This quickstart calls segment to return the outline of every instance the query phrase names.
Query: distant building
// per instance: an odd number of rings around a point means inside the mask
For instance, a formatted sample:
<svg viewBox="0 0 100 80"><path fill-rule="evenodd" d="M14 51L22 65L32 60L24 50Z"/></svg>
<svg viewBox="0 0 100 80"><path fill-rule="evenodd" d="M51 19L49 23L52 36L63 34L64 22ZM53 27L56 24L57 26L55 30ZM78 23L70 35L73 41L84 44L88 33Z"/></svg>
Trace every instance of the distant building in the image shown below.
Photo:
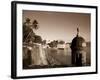
<svg viewBox="0 0 100 80"><path fill-rule="evenodd" d="M59 44L58 43L57 48L60 49L64 50L64 49L66 46L66 44Z"/></svg>
<svg viewBox="0 0 100 80"><path fill-rule="evenodd" d="M71 45L72 55L71 59L72 57L72 65L77 66L82 66L86 65L86 53L85 49L86 45L85 41L83 37L79 36L79 29L77 27L77 34L75 38L73 39Z"/></svg>

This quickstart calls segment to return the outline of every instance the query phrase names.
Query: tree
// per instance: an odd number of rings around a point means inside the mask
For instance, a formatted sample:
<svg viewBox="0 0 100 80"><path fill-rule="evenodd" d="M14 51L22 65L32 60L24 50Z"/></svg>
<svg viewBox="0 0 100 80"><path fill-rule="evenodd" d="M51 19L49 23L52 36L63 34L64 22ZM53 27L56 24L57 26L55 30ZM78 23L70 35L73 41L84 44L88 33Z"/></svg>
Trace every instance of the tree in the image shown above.
<svg viewBox="0 0 100 80"><path fill-rule="evenodd" d="M28 19L27 17L26 22L23 23L23 42L27 42L26 43L30 41L34 41L34 38L35 34L30 26L31 24L29 17Z"/></svg>
<svg viewBox="0 0 100 80"><path fill-rule="evenodd" d="M35 38L34 42L37 43L42 43L42 39L41 36L37 35L34 36Z"/></svg>
<svg viewBox="0 0 100 80"><path fill-rule="evenodd" d="M33 30L33 29L37 30L38 28L38 24L37 20L34 20L33 23L31 23L29 18L27 18L25 22L23 24L23 42L28 43L29 42L38 43L42 43L42 39L41 36L35 34Z"/></svg>
<svg viewBox="0 0 100 80"><path fill-rule="evenodd" d="M59 44L64 44L65 43L62 39L61 41L60 39Z"/></svg>
<svg viewBox="0 0 100 80"><path fill-rule="evenodd" d="M51 41L53 42L48 43L49 46L53 48L53 47L57 47L58 41L56 40Z"/></svg>
<svg viewBox="0 0 100 80"><path fill-rule="evenodd" d="M42 43L44 46L46 44L46 40L43 40Z"/></svg>
<svg viewBox="0 0 100 80"><path fill-rule="evenodd" d="M49 47L53 48L54 47L52 42L48 43Z"/></svg>
<svg viewBox="0 0 100 80"><path fill-rule="evenodd" d="M34 20L32 24L33 26L32 25L33 29L37 30L38 28L38 24L37 20Z"/></svg>

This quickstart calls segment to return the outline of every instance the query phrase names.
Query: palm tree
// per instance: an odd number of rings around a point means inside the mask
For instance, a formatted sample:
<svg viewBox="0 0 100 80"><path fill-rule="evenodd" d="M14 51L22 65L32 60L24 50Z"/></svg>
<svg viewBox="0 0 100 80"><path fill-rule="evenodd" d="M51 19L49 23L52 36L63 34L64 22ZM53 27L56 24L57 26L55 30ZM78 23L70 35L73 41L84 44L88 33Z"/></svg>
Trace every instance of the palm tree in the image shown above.
<svg viewBox="0 0 100 80"><path fill-rule="evenodd" d="M34 40L35 33L33 31L31 27L31 23L29 18L27 18L23 25L23 42L27 42L31 40Z"/></svg>
<svg viewBox="0 0 100 80"><path fill-rule="evenodd" d="M37 20L34 20L32 24L32 28L36 30L38 29L38 24Z"/></svg>
<svg viewBox="0 0 100 80"><path fill-rule="evenodd" d="M23 41L26 42L30 41L30 39L33 43L34 41L34 39L37 43L38 42L40 41L41 43L41 39L42 40L40 36L36 36L33 30L35 29L36 31L38 28L38 24L37 20L34 20L32 24L31 23L29 18L27 18L26 21L23 26L23 33L24 37L23 35ZM35 39L35 38L36 38L37 39Z"/></svg>

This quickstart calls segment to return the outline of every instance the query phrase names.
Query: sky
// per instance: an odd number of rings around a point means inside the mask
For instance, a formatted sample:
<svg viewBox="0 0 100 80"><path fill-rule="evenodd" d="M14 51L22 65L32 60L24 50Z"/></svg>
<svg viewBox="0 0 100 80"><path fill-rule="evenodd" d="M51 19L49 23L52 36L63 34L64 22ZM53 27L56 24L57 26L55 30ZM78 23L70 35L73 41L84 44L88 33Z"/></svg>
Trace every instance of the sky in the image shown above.
<svg viewBox="0 0 100 80"><path fill-rule="evenodd" d="M49 11L51 12L45 11L37 11L23 10L23 22L25 22L26 18L30 18L31 22L32 22L36 19L38 21L39 29L35 31L36 34L41 36L43 40L64 40L66 42L72 42L72 40L75 36L76 38L77 30L77 26L79 29L79 36L83 37L84 38L86 42L91 41L90 37L91 32L90 29L91 31L90 25L91 27L90 23L91 25L90 21L91 15L86 13L77 13L61 12L53 12Z"/></svg>

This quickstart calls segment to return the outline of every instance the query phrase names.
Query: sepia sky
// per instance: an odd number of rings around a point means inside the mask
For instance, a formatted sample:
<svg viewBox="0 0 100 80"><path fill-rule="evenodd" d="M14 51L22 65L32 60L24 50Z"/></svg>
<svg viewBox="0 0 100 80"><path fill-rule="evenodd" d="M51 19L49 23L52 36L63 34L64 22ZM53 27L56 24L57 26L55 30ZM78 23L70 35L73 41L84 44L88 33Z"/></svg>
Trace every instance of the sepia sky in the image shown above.
<svg viewBox="0 0 100 80"><path fill-rule="evenodd" d="M76 36L77 32L77 27L79 27L79 35L85 39L86 41L90 41L90 19L91 21L90 16L90 14L82 13L75 13L55 12L38 11L33 11L23 10L23 21L24 23L26 18L30 18L31 20L31 22L35 20L35 18L38 22L39 28L37 31L35 31L36 34L41 36L43 38L41 39L52 40L64 40L66 42L71 42L74 37Z"/></svg>

